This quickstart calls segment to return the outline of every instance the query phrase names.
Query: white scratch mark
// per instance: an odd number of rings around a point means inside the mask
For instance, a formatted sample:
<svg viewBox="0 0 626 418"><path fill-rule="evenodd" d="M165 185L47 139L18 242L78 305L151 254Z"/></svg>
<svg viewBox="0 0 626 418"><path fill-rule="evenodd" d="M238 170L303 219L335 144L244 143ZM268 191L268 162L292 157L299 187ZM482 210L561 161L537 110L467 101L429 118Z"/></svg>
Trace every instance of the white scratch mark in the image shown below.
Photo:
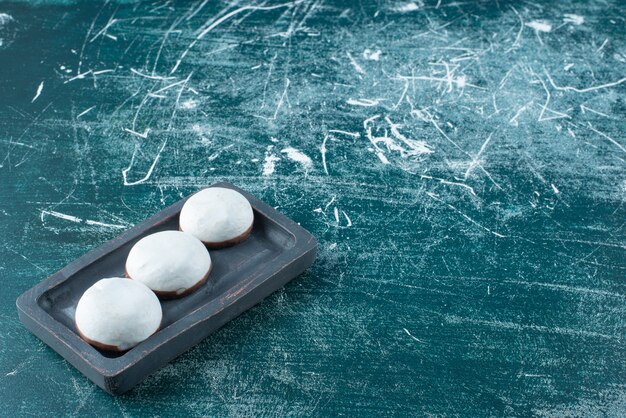
<svg viewBox="0 0 626 418"><path fill-rule="evenodd" d="M364 70L356 61L352 55L348 52L346 52L347 55L350 61L350 62L355 69L357 73L362 74L366 74Z"/></svg>
<svg viewBox="0 0 626 418"><path fill-rule="evenodd" d="M325 212L331 204L335 201L336 197L336 195L333 195L330 201L325 205L324 210Z"/></svg>
<svg viewBox="0 0 626 418"><path fill-rule="evenodd" d="M190 20L198 13L201 11L208 2L210 0L204 0L198 7L185 18L185 20L189 21Z"/></svg>
<svg viewBox="0 0 626 418"><path fill-rule="evenodd" d="M90 220L86 220L85 223L89 225L96 226L118 229L124 229L128 226L115 224L110 224L97 221Z"/></svg>
<svg viewBox="0 0 626 418"><path fill-rule="evenodd" d="M435 119L432 115L429 115L429 119L428 119L443 137L457 148L457 149L470 158L472 157L462 148L445 133L441 128Z"/></svg>
<svg viewBox="0 0 626 418"><path fill-rule="evenodd" d="M104 69L106 70L102 70L96 71L92 73L94 76L103 74L108 73L115 72L115 69Z"/></svg>
<svg viewBox="0 0 626 418"><path fill-rule="evenodd" d="M339 214L337 206L336 208L335 206L333 211L335 219L337 224L339 224Z"/></svg>
<svg viewBox="0 0 626 418"><path fill-rule="evenodd" d="M544 20L537 20L526 23L525 25L535 30L535 31L547 33L551 32L552 29L552 25L548 22Z"/></svg>
<svg viewBox="0 0 626 418"><path fill-rule="evenodd" d="M276 162L281 160L275 155L271 151L273 146L269 145L267 150L265 156L263 167L263 176L269 176L275 172Z"/></svg>
<svg viewBox="0 0 626 418"><path fill-rule="evenodd" d="M408 3L401 4L396 6L393 10L397 12L404 13L415 11L419 9L419 7L417 3L413 2L406 2Z"/></svg>
<svg viewBox="0 0 626 418"><path fill-rule="evenodd" d="M180 80L180 81L170 84L152 93L153 94L157 94L167 90L171 88L187 82L187 80Z"/></svg>
<svg viewBox="0 0 626 418"><path fill-rule="evenodd" d="M282 148L281 153L286 154L288 158L292 160L301 164L305 170L311 169L313 165L311 158L302 152L292 147L287 147L283 149Z"/></svg>
<svg viewBox="0 0 626 418"><path fill-rule="evenodd" d="M394 103L393 109L397 109L400 105L403 100L404 99L409 88L409 80L404 80L404 87L399 99L398 100L395 104Z"/></svg>
<svg viewBox="0 0 626 418"><path fill-rule="evenodd" d="M345 227L350 227L352 226L352 222L351 220L345 211L342 210L342 212L347 222L347 226Z"/></svg>
<svg viewBox="0 0 626 418"><path fill-rule="evenodd" d="M36 93L31 102L32 103L38 99L42 92L44 85L44 81L42 81L39 85L36 91Z"/></svg>
<svg viewBox="0 0 626 418"><path fill-rule="evenodd" d="M115 40L117 40L116 36L110 35L106 33L109 28L119 20L112 17L114 16L112 16L102 29L92 37L89 43L93 43L99 36L103 35L111 37Z"/></svg>
<svg viewBox="0 0 626 418"><path fill-rule="evenodd" d="M189 73L189 74L184 81L181 87L178 92L173 110L171 115L170 118L168 126L168 130L172 128L172 125L177 111L180 106L180 100L183 92L187 83L193 75L193 71Z"/></svg>
<svg viewBox="0 0 626 418"><path fill-rule="evenodd" d="M198 103L197 101L192 99L187 99L189 100L186 100L182 103L181 108L187 110L195 109L198 105Z"/></svg>
<svg viewBox="0 0 626 418"><path fill-rule="evenodd" d="M542 86L546 94L546 100L541 110L538 120L540 122L545 121L562 118L570 118L570 116L564 113L553 110L548 107L551 99L551 95L544 81L531 70L532 73L536 78ZM549 117L544 117L546 110L555 116Z"/></svg>
<svg viewBox="0 0 626 418"><path fill-rule="evenodd" d="M356 106L371 107L375 106L379 104L379 100L375 99L353 99L351 98L345 101L347 102L345 103Z"/></svg>
<svg viewBox="0 0 626 418"><path fill-rule="evenodd" d="M403 328L404 332L410 337L414 340L420 343L424 343L423 341L419 339L414 336L405 328Z"/></svg>
<svg viewBox="0 0 626 418"><path fill-rule="evenodd" d="M398 128L402 128L402 125L393 123L387 115L385 119L389 125L391 130L392 136L399 140L411 149L407 153L408 156L420 156L420 155L433 153L433 151L427 143L423 141L420 141L408 138L404 135L400 133Z"/></svg>
<svg viewBox="0 0 626 418"><path fill-rule="evenodd" d="M575 138L576 136L572 129L568 126L567 129L568 132L571 137Z"/></svg>
<svg viewBox="0 0 626 418"><path fill-rule="evenodd" d="M575 14L564 14L564 16L563 21L567 23L572 23L576 25L581 25L583 24L585 20L584 16L582 16Z"/></svg>
<svg viewBox="0 0 626 418"><path fill-rule="evenodd" d="M151 75L145 74L133 68L129 70L133 73L145 78L155 80L164 80L164 81L177 79L175 78L177 77L160 76L156 75Z"/></svg>
<svg viewBox="0 0 626 418"><path fill-rule="evenodd" d="M213 153L212 155L208 157L208 161L212 161L219 157L223 151L227 150L233 147L236 144L230 144L226 146Z"/></svg>
<svg viewBox="0 0 626 418"><path fill-rule="evenodd" d="M77 115L77 119L85 115L95 108L96 107L95 105L89 108Z"/></svg>
<svg viewBox="0 0 626 418"><path fill-rule="evenodd" d="M491 140L493 133L493 132L489 134L487 138L483 143L478 153L474 159L471 162L464 175L464 179L466 180L469 176L470 175L472 170L478 165L480 158L482 154Z"/></svg>
<svg viewBox="0 0 626 418"><path fill-rule="evenodd" d="M128 128L126 128L122 129L126 132L139 137L143 139L147 139L148 135L149 131L150 133L150 128L146 128L144 132L142 133L140 133Z"/></svg>
<svg viewBox="0 0 626 418"><path fill-rule="evenodd" d="M88 70L88 71L79 74L65 81L64 84L66 84L70 82L78 79L82 79L86 77L88 75L92 73L92 70Z"/></svg>
<svg viewBox="0 0 626 418"><path fill-rule="evenodd" d="M24 255L5 245L5 249L17 255L23 259L34 267L43 272L46 273L46 270L42 268L36 264L32 262L29 258Z"/></svg>
<svg viewBox="0 0 626 418"><path fill-rule="evenodd" d="M327 132L332 133L337 133L353 137L354 138L358 138L360 137L360 133L354 132L349 132L341 130L330 130Z"/></svg>
<svg viewBox="0 0 626 418"><path fill-rule="evenodd" d="M466 184L458 182L454 182L439 178L426 175L421 175L420 178L425 179L429 179L439 181L439 183L444 184L455 186L458 186L467 189L474 197L478 197L472 187Z"/></svg>
<svg viewBox="0 0 626 418"><path fill-rule="evenodd" d="M248 10L254 11L261 10L273 10L279 8L292 6L300 3L300 1L296 1L294 2L285 3L269 6L244 6L234 10L222 16L214 21L208 26L202 30L183 52L178 59L170 72L171 75L176 71L186 56L194 45L211 31L225 21L238 14Z"/></svg>
<svg viewBox="0 0 626 418"><path fill-rule="evenodd" d="M605 47L609 40L610 39L606 38L599 48L596 51L597 53L601 52L604 47Z"/></svg>
<svg viewBox="0 0 626 418"><path fill-rule="evenodd" d="M458 209L454 206L444 201L438 197L433 193L429 192L425 192L428 196L437 201L443 203L453 210L459 214L468 221L478 227L490 233L499 238L505 238L506 236L501 234L486 227L482 225Z"/></svg>
<svg viewBox="0 0 626 418"><path fill-rule="evenodd" d="M61 219L67 220L73 222L78 223L82 221L83 220L79 218L74 216L54 211L42 210L40 216L42 223L44 222L44 215L48 215Z"/></svg>
<svg viewBox="0 0 626 418"><path fill-rule="evenodd" d="M518 119L521 114L525 111L532 102L532 101L527 103L526 104L519 108L515 115L509 120L509 123L514 126L518 126L519 124Z"/></svg>
<svg viewBox="0 0 626 418"><path fill-rule="evenodd" d="M322 143L320 147L320 151L322 159L322 164L326 175L329 175L328 168L327 169L326 154L327 150L326 145L329 135L327 134L326 134L323 139Z"/></svg>
<svg viewBox="0 0 626 418"><path fill-rule="evenodd" d="M6 13L0 13L0 25L3 25L14 20L12 16Z"/></svg>
<svg viewBox="0 0 626 418"><path fill-rule="evenodd" d="M566 335L580 337L590 337L608 339L620 339L620 337L577 329L557 327L550 327L541 325L529 324L523 324L506 321L490 320L485 320L472 318L468 318L455 315L446 315L445 318L446 322L456 324L460 324L467 323L476 325L489 326L499 329L506 329L518 331L533 331L542 333Z"/></svg>
<svg viewBox="0 0 626 418"><path fill-rule="evenodd" d="M590 123L588 123L588 125L589 129L590 129L603 137L608 140L619 148L623 151L626 152L626 148L619 143L617 141L606 134L598 130Z"/></svg>
<svg viewBox="0 0 626 418"><path fill-rule="evenodd" d="M467 77L463 75L457 77L453 77L452 72L449 72L446 77L420 76L411 76L397 75L396 79L405 81L410 80L416 80L436 82L441 83L446 83L447 87L450 92L453 85L459 88L470 87L481 90L487 90L486 88L467 82Z"/></svg>
<svg viewBox="0 0 626 418"><path fill-rule="evenodd" d="M551 186L555 194L559 194L560 192L558 188L553 184L551 184Z"/></svg>
<svg viewBox="0 0 626 418"><path fill-rule="evenodd" d="M384 164L390 164L389 160L387 159L382 150L378 145L372 134L372 128L369 124L380 117L380 115L376 115L369 118L364 121L364 128L366 132L366 136L375 149L376 154L380 161Z"/></svg>
<svg viewBox="0 0 626 418"><path fill-rule="evenodd" d="M378 61L380 60L381 53L383 53L379 50L374 51L369 49L365 49L363 53L363 58L367 60Z"/></svg>
<svg viewBox="0 0 626 418"><path fill-rule="evenodd" d="M589 111L591 112L599 115L604 117L611 118L610 116L606 114L593 109L582 104L581 103L580 108L583 114L587 112L585 111Z"/></svg>
<svg viewBox="0 0 626 418"><path fill-rule="evenodd" d="M44 215L48 215L51 216L76 223L80 223L83 222L83 219L78 217L50 210L42 210L40 216L42 223L45 223L44 219ZM90 220L85 220L84 219L84 223L88 225L119 229L123 229L128 227L128 225L115 224L111 224L98 221Z"/></svg>
<svg viewBox="0 0 626 418"><path fill-rule="evenodd" d="M285 78L285 84L283 92L277 104L277 106L271 119L270 117L269 120L276 120L279 111L283 105L284 101L287 96L287 92L290 84L290 80L287 78ZM269 118L265 118L263 119L267 119Z"/></svg>
<svg viewBox="0 0 626 418"><path fill-rule="evenodd" d="M7 143L13 145L21 146L32 149L36 149L33 146L22 142L7 140L0 140L0 142Z"/></svg>
<svg viewBox="0 0 626 418"><path fill-rule="evenodd" d="M623 78L616 81L603 84L597 86L593 86L584 88L578 88L570 86L560 86L556 85L554 81L545 68L544 67L544 71L550 83L556 90L563 91L572 91L580 93L584 93L596 90L612 87L626 82L626 77Z"/></svg>
<svg viewBox="0 0 626 418"><path fill-rule="evenodd" d="M165 139L159 150L148 171L144 177L136 181L132 182L127 182L127 174L130 170L134 162L135 157L139 147L137 146L134 151L129 164L128 167L122 170L122 174L123 178L124 186L131 186L143 183L149 179L161 155L161 154L167 143L167 139Z"/></svg>
<svg viewBox="0 0 626 418"><path fill-rule="evenodd" d="M511 46L511 47L504 51L507 53L514 49L515 49L520 46L520 41L523 31L525 25L522 17L516 9L512 6L510 6L513 11L517 16L520 22L520 27L516 36L515 40Z"/></svg>

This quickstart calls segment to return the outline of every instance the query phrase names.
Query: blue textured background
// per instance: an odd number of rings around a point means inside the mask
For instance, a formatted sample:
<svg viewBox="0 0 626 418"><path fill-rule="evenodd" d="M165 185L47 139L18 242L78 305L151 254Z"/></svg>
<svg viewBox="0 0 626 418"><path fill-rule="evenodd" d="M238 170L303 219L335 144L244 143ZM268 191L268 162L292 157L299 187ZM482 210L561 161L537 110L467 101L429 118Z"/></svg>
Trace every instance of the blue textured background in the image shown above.
<svg viewBox="0 0 626 418"><path fill-rule="evenodd" d="M207 0L194 2L0 2L0 231L4 239L0 247L0 415L251 416L318 415L531 415L620 416L626 409L626 229L626 125L626 7L623 2L387 1L346 3L320 0L249 2ZM19 325L14 303L18 295L80 255L191 192L225 179L255 194L309 229L320 241L318 260L309 271L123 396L114 398L100 390Z"/></svg>

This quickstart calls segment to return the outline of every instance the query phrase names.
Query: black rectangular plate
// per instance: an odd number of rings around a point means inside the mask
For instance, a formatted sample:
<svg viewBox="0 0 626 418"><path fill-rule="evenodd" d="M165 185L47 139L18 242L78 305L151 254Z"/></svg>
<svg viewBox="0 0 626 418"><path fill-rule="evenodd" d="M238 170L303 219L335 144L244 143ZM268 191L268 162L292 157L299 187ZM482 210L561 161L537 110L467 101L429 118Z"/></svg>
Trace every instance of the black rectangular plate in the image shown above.
<svg viewBox="0 0 626 418"><path fill-rule="evenodd" d="M111 394L120 394L130 389L143 379L198 343L221 326L256 304L308 268L316 258L317 242L312 235L293 221L258 199L228 183L219 183L212 186L226 187L242 193L250 202L254 212L254 225L251 235L242 243L228 248L210 251L213 264L213 269L206 284L190 295L180 299L162 301L163 323L159 331L127 352L117 353L102 351L91 346L78 336L74 322L75 308L84 291L98 280L109 277L124 277L125 260L132 246L144 236L163 230L178 230L179 213L186 199L181 200L76 260L21 295L16 302L20 320L28 329L99 386Z"/></svg>

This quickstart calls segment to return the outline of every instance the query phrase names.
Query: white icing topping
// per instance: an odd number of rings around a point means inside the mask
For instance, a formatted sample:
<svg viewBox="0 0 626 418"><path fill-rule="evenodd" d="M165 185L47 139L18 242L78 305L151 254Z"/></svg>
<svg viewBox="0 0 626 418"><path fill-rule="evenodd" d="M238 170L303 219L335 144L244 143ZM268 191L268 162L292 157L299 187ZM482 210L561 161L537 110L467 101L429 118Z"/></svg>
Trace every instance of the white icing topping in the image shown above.
<svg viewBox="0 0 626 418"><path fill-rule="evenodd" d="M75 317L77 327L83 335L92 341L116 347L120 350L128 350L157 331L160 326L162 318L161 306L157 297L149 288L139 282L124 278L109 278L100 280L86 290L77 305Z"/></svg>
<svg viewBox="0 0 626 418"><path fill-rule="evenodd" d="M206 277L210 270L212 264L210 255L203 243L192 235L184 232L168 230L156 233L144 237L134 245L129 254L126 263L126 272L130 278L141 282L156 292L174 292L180 294L197 284Z"/></svg>
<svg viewBox="0 0 626 418"><path fill-rule="evenodd" d="M179 223L181 230L192 234L205 243L218 243L230 240L242 235L252 226L254 216L250 203L243 195L231 189L215 187L202 190L190 197L181 210Z"/></svg>

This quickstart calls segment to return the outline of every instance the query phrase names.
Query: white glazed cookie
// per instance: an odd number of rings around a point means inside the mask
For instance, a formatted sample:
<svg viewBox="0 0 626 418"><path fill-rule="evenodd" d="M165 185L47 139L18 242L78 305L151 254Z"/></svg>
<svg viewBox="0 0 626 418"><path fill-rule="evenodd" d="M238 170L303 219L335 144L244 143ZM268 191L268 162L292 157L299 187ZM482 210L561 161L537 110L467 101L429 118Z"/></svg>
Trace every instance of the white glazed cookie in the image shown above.
<svg viewBox="0 0 626 418"><path fill-rule="evenodd" d="M180 215L180 230L194 235L210 248L220 248L239 243L246 239L252 231L254 217L251 205L245 197L234 190L218 187L212 187L200 191L189 198L182 208Z"/></svg>
<svg viewBox="0 0 626 418"><path fill-rule="evenodd" d="M168 230L152 234L143 238L132 247L126 262L126 273L131 279L136 280L146 285L159 296L168 297L180 297L191 293L206 281L212 267L212 262L208 251L201 241L192 235L184 232Z"/></svg>
<svg viewBox="0 0 626 418"><path fill-rule="evenodd" d="M124 278L110 278L100 280L85 291L78 303L75 315L75 322L80 335L90 344L102 349L114 351L126 351L149 337L159 329L162 319L162 310L158 299L154 293L142 283Z"/></svg>

